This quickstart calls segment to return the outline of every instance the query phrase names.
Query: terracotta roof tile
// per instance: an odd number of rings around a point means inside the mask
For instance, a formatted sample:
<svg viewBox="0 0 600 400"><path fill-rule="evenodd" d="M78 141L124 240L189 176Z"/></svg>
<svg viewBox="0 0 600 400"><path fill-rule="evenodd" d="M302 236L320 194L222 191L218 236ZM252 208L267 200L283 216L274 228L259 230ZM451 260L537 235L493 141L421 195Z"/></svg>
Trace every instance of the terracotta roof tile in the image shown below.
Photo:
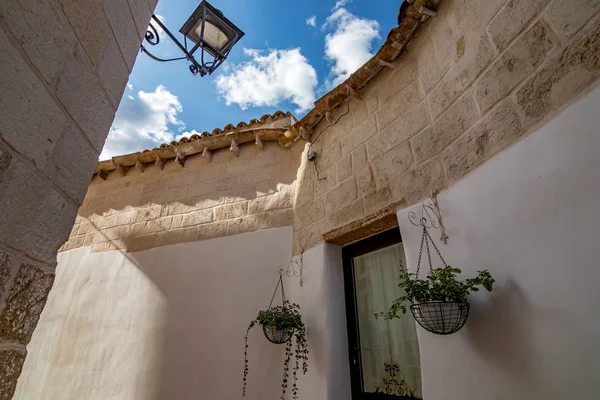
<svg viewBox="0 0 600 400"><path fill-rule="evenodd" d="M178 152L186 156L199 153L206 147L212 150L229 147L231 140L231 134L241 144L254 141L257 134L261 135L263 141L276 141L297 121L290 112L276 111L276 113L263 115L260 120L254 119L247 123L242 121L236 125L228 124L222 129L216 128L210 133L205 131L200 135L194 134L189 137L183 137L178 141L173 141L169 143L164 143L153 149L114 157L110 160L101 161L97 163L95 174L101 171L108 172L116 170L118 166L129 167L133 166L139 161L143 163L154 162L158 156L164 160L175 158Z"/></svg>

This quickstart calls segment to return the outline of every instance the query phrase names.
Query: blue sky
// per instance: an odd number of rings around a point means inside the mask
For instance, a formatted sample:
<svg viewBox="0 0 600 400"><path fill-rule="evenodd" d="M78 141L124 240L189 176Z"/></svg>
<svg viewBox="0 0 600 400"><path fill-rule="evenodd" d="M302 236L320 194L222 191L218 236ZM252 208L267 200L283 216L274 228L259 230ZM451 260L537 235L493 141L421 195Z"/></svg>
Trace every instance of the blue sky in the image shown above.
<svg viewBox="0 0 600 400"><path fill-rule="evenodd" d="M100 159L147 149L178 138L251 119L280 109L293 112L300 119L310 108L314 101L344 79L367 60L381 45L390 29L396 25L397 12L402 0L313 0L297 1L275 0L212 0L211 4L219 9L246 33L223 65L209 77L192 76L185 61L159 63L142 54L138 56L118 111ZM159 0L155 13L178 38L181 25L199 4L200 0ZM179 50L162 35L159 46L146 46L158 56L180 56Z"/></svg>

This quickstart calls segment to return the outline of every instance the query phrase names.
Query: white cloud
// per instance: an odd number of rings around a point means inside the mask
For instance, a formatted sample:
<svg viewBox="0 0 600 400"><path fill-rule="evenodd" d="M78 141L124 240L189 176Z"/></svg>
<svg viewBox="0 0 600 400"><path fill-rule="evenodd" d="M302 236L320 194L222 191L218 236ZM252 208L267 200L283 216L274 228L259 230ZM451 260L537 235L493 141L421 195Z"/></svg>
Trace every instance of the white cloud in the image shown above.
<svg viewBox="0 0 600 400"><path fill-rule="evenodd" d="M199 132L194 129L190 130L192 131L187 131L183 132L180 134L176 135L174 140L178 141L185 137L189 139L192 135L196 135L201 136L203 132Z"/></svg>
<svg viewBox="0 0 600 400"><path fill-rule="evenodd" d="M253 49L244 49L245 54L253 59L242 64L227 68L223 74L216 80L217 89L228 105L236 103L243 109L254 106L275 106L283 101L290 101L298 106L297 112L302 112L312 108L315 98L315 88L317 84L317 75L315 70L301 53L299 48L285 50L271 50L267 53Z"/></svg>
<svg viewBox="0 0 600 400"><path fill-rule="evenodd" d="M123 98L120 105L99 159L104 160L117 155L121 155L152 148L162 143L167 143L175 139L174 130L179 131L185 128L185 124L178 119L178 113L182 112L182 106L177 97L171 93L163 85L159 85L153 92L140 91L134 96Z"/></svg>
<svg viewBox="0 0 600 400"><path fill-rule="evenodd" d="M379 37L379 23L374 20L359 18L340 6L347 3L343 0L339 0L336 5L332 14L327 18L323 28L335 30L325 36L325 57L333 63L331 71L333 78L332 85L337 85L343 81L367 61L372 57L371 50L373 40Z"/></svg>
<svg viewBox="0 0 600 400"><path fill-rule="evenodd" d="M349 3L350 3L351 0L337 0L333 9L333 11L334 11L342 7L343 7Z"/></svg>
<svg viewBox="0 0 600 400"><path fill-rule="evenodd" d="M306 19L306 24L313 27L316 27L316 15L315 17L314 15L309 18Z"/></svg>

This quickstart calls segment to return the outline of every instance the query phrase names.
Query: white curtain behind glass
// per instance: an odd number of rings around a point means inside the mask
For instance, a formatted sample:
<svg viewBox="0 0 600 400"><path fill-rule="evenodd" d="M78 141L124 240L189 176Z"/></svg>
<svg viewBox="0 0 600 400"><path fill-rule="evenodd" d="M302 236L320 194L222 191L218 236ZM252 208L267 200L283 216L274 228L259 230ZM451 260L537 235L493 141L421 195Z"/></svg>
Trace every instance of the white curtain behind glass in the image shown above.
<svg viewBox="0 0 600 400"><path fill-rule="evenodd" d="M387 321L382 318L375 319L374 314L382 311L386 311L395 299L402 295L403 290L397 287L400 264L405 265L404 252L400 243L354 258L354 265L357 307L364 386L365 392L375 392L377 387L382 387L384 380L389 378L389 374L385 370L385 363L399 364L399 376L414 393L416 398L422 398L421 387L420 361L415 322L409 312L398 319Z"/></svg>

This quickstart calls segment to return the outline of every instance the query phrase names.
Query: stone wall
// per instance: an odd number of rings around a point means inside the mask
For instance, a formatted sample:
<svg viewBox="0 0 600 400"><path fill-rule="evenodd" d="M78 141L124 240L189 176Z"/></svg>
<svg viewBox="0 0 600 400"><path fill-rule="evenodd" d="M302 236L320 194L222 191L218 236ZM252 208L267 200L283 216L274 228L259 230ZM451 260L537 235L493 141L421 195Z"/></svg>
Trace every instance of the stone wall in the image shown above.
<svg viewBox="0 0 600 400"><path fill-rule="evenodd" d="M600 0L496 0L472 1L447 0L440 3L437 16L426 24L405 54L401 55L390 69L370 82L361 93L361 100L352 99L335 110L313 129L311 149L317 152L316 169L304 161L299 176L295 215L295 254L325 240L340 244L347 243L396 224L395 209L416 203L433 191L445 189L553 117L564 106L597 85L600 74Z"/></svg>
<svg viewBox="0 0 600 400"><path fill-rule="evenodd" d="M0 170L0 398L10 400L26 353L25 347L30 338L53 282L57 249L67 240L78 209L83 200L98 157L111 124L139 48L140 43L156 1L151 0L109 1L90 0L84 1L62 0L45 1L3 0L0 4Z"/></svg>
<svg viewBox="0 0 600 400"><path fill-rule="evenodd" d="M92 251L123 250L131 252L177 243L207 239L274 227L293 225L293 203L296 175L302 149L299 145L287 150L275 142L265 142L262 152L252 144L241 145L239 158L226 148L213 153L210 163L200 154L187 157L183 168L173 160L165 162L163 171L157 165L148 165L143 172L131 167L123 177L118 173L110 173L105 181L96 175L91 182L87 196L80 209L70 239L62 246L63 251L84 246L92 246Z"/></svg>
<svg viewBox="0 0 600 400"><path fill-rule="evenodd" d="M220 151L210 166L199 154L188 158L184 169L170 160L163 171L150 166L143 173L131 168L124 177L113 171L105 181L94 178L69 240L61 250L91 245L94 251L117 249L135 251L181 242L199 240L294 223L295 230L294 254L325 241L344 244L396 225L395 210L419 202L433 191L443 190L553 117L560 109L596 85L600 67L596 52L600 46L599 1L578 0L573 4L566 0L485 0L474 5L460 0L441 1L437 16L426 23L404 54L360 91L361 100L352 98L334 110L313 129L311 143L297 142L287 152L270 142L263 154L251 145L244 145L239 159L227 151ZM318 157L314 166L306 160L308 149L317 151Z"/></svg>

